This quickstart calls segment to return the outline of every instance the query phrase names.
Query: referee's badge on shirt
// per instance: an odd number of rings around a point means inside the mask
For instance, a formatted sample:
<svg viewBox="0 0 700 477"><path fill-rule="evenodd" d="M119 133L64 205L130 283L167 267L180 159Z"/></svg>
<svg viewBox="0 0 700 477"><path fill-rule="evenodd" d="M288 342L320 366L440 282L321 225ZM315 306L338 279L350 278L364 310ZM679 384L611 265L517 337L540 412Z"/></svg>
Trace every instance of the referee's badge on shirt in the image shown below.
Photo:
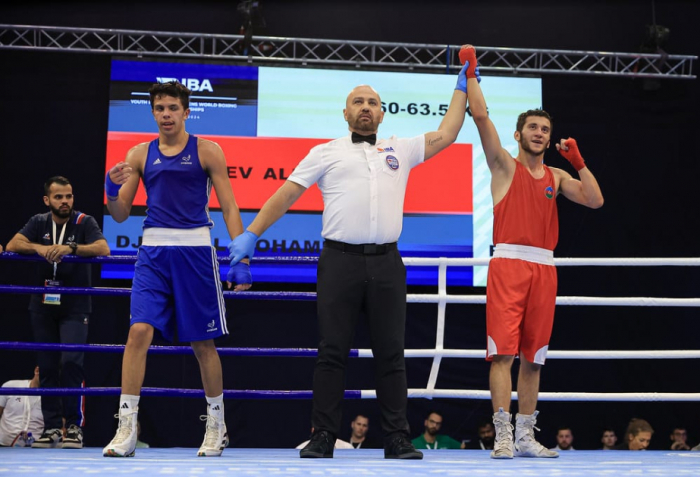
<svg viewBox="0 0 700 477"><path fill-rule="evenodd" d="M395 156L391 155L387 155L385 159L388 166L393 170L398 170L399 166L399 162L397 158Z"/></svg>

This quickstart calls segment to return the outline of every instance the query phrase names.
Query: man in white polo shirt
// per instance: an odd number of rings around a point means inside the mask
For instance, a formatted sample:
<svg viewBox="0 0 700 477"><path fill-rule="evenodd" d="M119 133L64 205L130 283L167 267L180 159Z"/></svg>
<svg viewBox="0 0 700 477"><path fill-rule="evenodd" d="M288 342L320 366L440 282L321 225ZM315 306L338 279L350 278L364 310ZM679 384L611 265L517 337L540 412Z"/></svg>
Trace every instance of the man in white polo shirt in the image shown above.
<svg viewBox="0 0 700 477"><path fill-rule="evenodd" d="M41 405L41 396L25 395L0 395L0 446L17 447L29 447L35 438L41 435L44 429L44 423ZM38 388L40 384L39 366L36 366L32 380L13 380L5 382L1 387L12 388Z"/></svg>
<svg viewBox="0 0 700 477"><path fill-rule="evenodd" d="M367 314L376 369L376 382L384 439L385 458L422 459L422 453L414 448L409 439L409 427L406 416L407 388L404 354L406 303L406 271L396 245L402 229L404 197L410 170L441 151L454 142L463 124L466 108L466 67L460 71L450 105L437 131L409 138L376 139L377 130L384 117L379 94L369 85L356 86L348 95L343 113L350 132L347 136L314 147L275 194L267 201L247 230L229 244L232 265L245 257L252 257L257 238L284 214L309 186L317 183L322 193L324 204L322 234L324 241L317 272L317 306L320 342L314 375L312 425L315 430L309 443L299 452L302 458L331 458L341 425L346 363L360 312Z"/></svg>

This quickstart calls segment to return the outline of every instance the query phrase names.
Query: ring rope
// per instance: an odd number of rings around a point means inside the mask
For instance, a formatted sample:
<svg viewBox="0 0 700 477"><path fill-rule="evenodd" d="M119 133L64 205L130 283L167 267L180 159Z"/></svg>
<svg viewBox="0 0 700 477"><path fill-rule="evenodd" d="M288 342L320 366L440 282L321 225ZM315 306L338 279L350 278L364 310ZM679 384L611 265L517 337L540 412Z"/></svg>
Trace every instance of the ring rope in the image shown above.
<svg viewBox="0 0 700 477"><path fill-rule="evenodd" d="M677 402L700 401L700 393L657 393L653 392L629 393L595 393L573 392L540 392L538 397L539 401L581 401L592 402L607 401L630 402L661 402L672 401ZM2 387L0 391L0 395L57 395L61 396L74 395L102 396L107 395L121 395L121 388L117 387L81 388L16 388ZM224 397L232 399L310 399L314 396L312 390L223 390ZM408 389L408 398L451 398L491 400L490 391L443 389L445 390ZM183 389L143 387L140 396L178 397L205 397L203 389ZM344 399L376 399L376 390L345 390ZM512 392L512 400L517 400L517 392Z"/></svg>
<svg viewBox="0 0 700 477"><path fill-rule="evenodd" d="M555 266L700 266L700 257L679 258L662 257L640 258L560 258L554 257ZM439 266L443 263L449 266L487 266L491 258L455 258L433 257L402 257L404 264L408 266ZM137 254L119 254L110 256L92 257L80 257L68 254L61 259L66 262L112 264L123 265L134 264L137 258ZM289 262L316 263L319 256L255 256L250 262L284 263ZM11 252L0 252L0 259L18 261L44 261L45 259L38 255L28 255ZM229 256L221 255L216 257L219 263L228 264L230 260Z"/></svg>
<svg viewBox="0 0 700 477"><path fill-rule="evenodd" d="M690 359L700 359L700 350L650 350L616 351L602 350L590 351L555 350L547 352L547 359ZM0 349L6 349L22 351L60 351L83 352L119 353L124 351L125 345L81 344L10 342L0 342ZM217 348L218 353L223 356L272 357L317 357L317 348L267 348L243 347L241 348ZM481 359L485 359L485 349L407 349L404 353L406 358L426 358L435 357ZM192 348L188 346L151 346L147 352L154 354L193 354ZM349 358L373 358L371 349L350 349Z"/></svg>
<svg viewBox="0 0 700 477"><path fill-rule="evenodd" d="M556 298L556 305L621 306L653 306L676 307L700 307L700 298L627 297L597 297L575 296L560 296ZM104 296L127 296L131 294L131 288L87 287L40 287L32 286L0 285L0 293L21 294L36 294L51 293ZM316 292L273 292L251 291L223 291L224 298L310 301L316 300ZM413 303L464 304L486 304L486 295L449 295L445 293L436 295L428 294L407 294L407 303Z"/></svg>

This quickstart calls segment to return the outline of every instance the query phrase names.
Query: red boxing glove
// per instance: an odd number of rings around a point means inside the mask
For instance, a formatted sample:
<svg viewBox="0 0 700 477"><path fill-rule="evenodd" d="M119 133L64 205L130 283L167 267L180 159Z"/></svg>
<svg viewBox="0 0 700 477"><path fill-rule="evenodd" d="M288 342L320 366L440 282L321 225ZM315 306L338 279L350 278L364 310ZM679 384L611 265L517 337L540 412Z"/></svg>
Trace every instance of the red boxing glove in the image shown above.
<svg viewBox="0 0 700 477"><path fill-rule="evenodd" d="M478 78L476 71L477 66L477 62L476 55L474 47L470 45L465 45L467 46L463 46L459 52L459 58L462 65L466 64L466 62L470 62L466 72L466 78Z"/></svg>
<svg viewBox="0 0 700 477"><path fill-rule="evenodd" d="M562 143L568 148L568 151L558 145L557 148L562 156L569 161L576 170L579 171L585 167L586 167L584 160L580 154L577 144L576 140L572 138L569 138Z"/></svg>

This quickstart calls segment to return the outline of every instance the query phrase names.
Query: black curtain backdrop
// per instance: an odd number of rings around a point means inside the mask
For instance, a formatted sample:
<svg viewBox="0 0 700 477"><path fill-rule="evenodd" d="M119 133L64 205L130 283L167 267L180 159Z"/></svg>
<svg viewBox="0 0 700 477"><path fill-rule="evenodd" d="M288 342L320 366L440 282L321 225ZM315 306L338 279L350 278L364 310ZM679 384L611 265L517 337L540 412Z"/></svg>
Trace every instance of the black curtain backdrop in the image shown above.
<svg viewBox="0 0 700 477"><path fill-rule="evenodd" d="M557 257L691 257L696 255L698 220L695 180L700 170L697 140L700 80L649 80L549 74L543 78L544 107L554 116L554 137L576 137L587 163L600 182L606 201L601 210L589 210L559 199L561 231ZM696 22L700 15L700 3L691 1L585 1L355 2L260 1L266 26L253 32L259 35L378 41L628 52L637 51L652 20L671 29L665 52L697 55L700 51ZM0 175L5 183L0 241L4 246L33 214L44 211L42 183L56 173L67 176L74 185L76 208L103 220L102 191L108 108L110 55L83 53L0 50L0 89L4 95L0 118ZM559 306L550 350L631 350L698 349L700 327L696 308ZM198 2L196 6L161 2L127 3L74 2L46 3L28 1L3 7L1 23L207 33L238 33L242 20L235 2ZM630 417L646 417L656 430L651 447L665 450L672 425L685 425L692 441L700 442L700 408L696 402L540 402L540 437L545 445L554 446L557 427L568 424L574 431L576 448L597 449L603 426L612 425L621 436ZM542 392L698 392L698 360L549 360L542 371ZM700 272L694 267L560 267L560 296L618 296L697 297ZM217 344L223 347L317 347L315 303L228 300L230 337ZM226 416L233 447L293 447L309 436L311 401L235 400L226 400ZM155 446L199 446L204 429L198 415L205 413L204 399L142 397L143 439ZM226 389L311 389L312 358L223 358ZM432 408L444 413L444 431L457 439L474 438L477 421L492 414L488 400L413 399L409 401L409 419L415 436L422 432L424 416ZM201 388L199 372L194 356L153 355L149 358L145 387ZM91 343L124 344L128 333L128 299L97 297L88 335ZM484 308L476 305L448 305L446 348L483 348L485 339ZM488 363L479 359L443 359L437 388L488 389ZM111 439L116 425L117 397L88 397L85 441L88 446L103 446ZM0 341L32 341L26 295L0 295ZM436 305L412 304L408 307L407 348L432 348L435 344ZM88 387L120 386L121 354L89 354L86 360ZM0 350L0 382L31 376L36 356L31 352L4 352ZM346 400L343 438L349 437L351 419L360 411L370 416L371 435L380 438L378 406L374 400ZM371 359L352 359L348 370L347 389L374 389ZM27 262L0 262L0 283L27 284L31 274ZM425 388L432 360L408 359L409 387ZM313 290L313 286L255 283L255 290ZM369 348L366 326L360 326L354 346ZM544 159L553 166L568 167L553 150ZM129 286L129 282L96 280L97 286ZM483 294L483 289L450 289L450 293ZM434 294L436 287L414 287L409 292Z"/></svg>

